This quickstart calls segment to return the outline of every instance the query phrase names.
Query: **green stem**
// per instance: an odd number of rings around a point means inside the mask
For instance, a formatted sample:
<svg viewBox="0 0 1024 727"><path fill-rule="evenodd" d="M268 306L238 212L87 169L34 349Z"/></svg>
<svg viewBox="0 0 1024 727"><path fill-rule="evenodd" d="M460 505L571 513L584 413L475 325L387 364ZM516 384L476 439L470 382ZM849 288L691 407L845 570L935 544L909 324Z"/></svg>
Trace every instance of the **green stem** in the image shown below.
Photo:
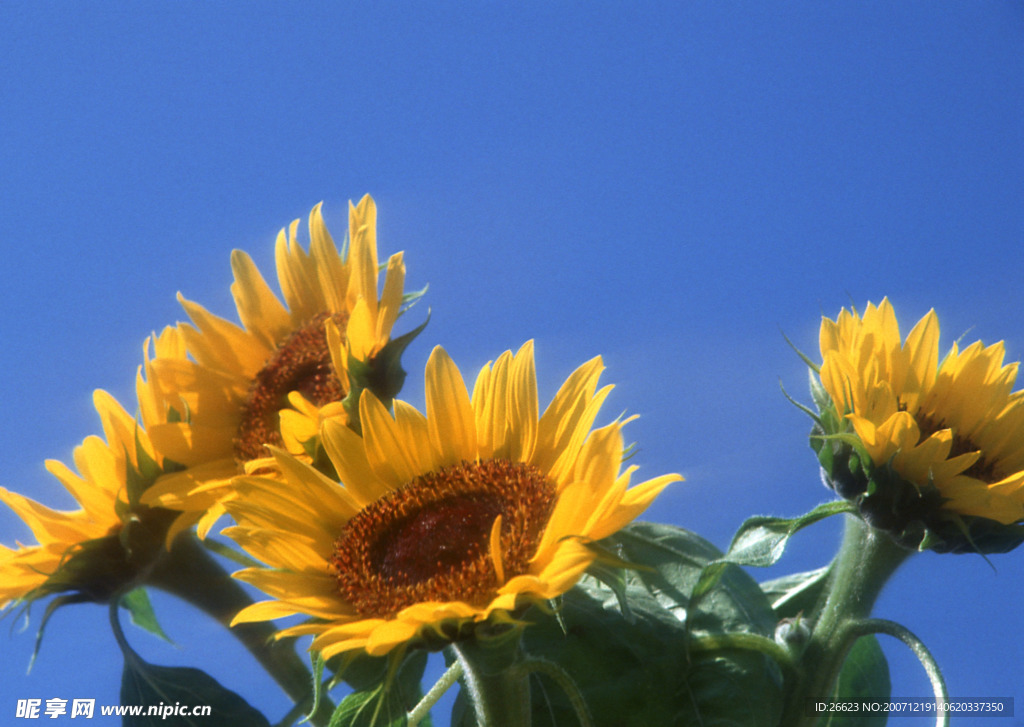
<svg viewBox="0 0 1024 727"><path fill-rule="evenodd" d="M514 641L503 639L490 642L477 639L451 645L458 663L462 665L464 682L477 717L479 727L529 727L531 720L531 709L528 672L522 668L522 656L516 632Z"/></svg>
<svg viewBox="0 0 1024 727"><path fill-rule="evenodd" d="M297 703L292 708L281 720L274 725L274 727L290 727L307 714L309 710L309 705L304 703Z"/></svg>
<svg viewBox="0 0 1024 727"><path fill-rule="evenodd" d="M797 671L797 665L791 651L773 640L756 634L739 632L696 637L692 637L688 644L688 651L692 654L718 651L724 649L740 649L760 652L771 658L791 672Z"/></svg>
<svg viewBox="0 0 1024 727"><path fill-rule="evenodd" d="M453 663L407 716L408 727L417 727L443 695L463 674L462 662L457 661Z"/></svg>
<svg viewBox="0 0 1024 727"><path fill-rule="evenodd" d="M108 618L116 641L127 663L136 668L139 666L139 658L137 654L127 641L120 623L118 612L119 605L118 600L115 598L110 600L108 607Z"/></svg>
<svg viewBox="0 0 1024 727"><path fill-rule="evenodd" d="M278 629L268 623L246 623L230 627L231 621L240 610L253 602L241 585L226 572L193 537L179 537L167 555L156 563L146 579L147 584L176 595L214 618L228 629L293 700L308 707L312 705L312 683L309 670L291 643L273 640ZM311 719L312 725L327 725L334 708L328 699L323 701Z"/></svg>
<svg viewBox="0 0 1024 727"><path fill-rule="evenodd" d="M814 703L827 700L851 646L858 637L860 625L869 617L878 596L887 581L912 552L899 545L885 533L872 528L857 516L847 515L846 527L842 544L834 562L824 596L825 600L818 614L801 661L800 673L787 695L782 724L798 727L813 727L820 717L810 709Z"/></svg>
<svg viewBox="0 0 1024 727"><path fill-rule="evenodd" d="M947 688L943 677L937 663L931 653L920 639L908 629L897 623L881 619L865 619L856 625L855 629L856 637L880 633L889 635L900 640L911 649L924 668L931 683L937 706L936 715L936 727L948 727L949 721L949 713L945 706L949 699Z"/></svg>

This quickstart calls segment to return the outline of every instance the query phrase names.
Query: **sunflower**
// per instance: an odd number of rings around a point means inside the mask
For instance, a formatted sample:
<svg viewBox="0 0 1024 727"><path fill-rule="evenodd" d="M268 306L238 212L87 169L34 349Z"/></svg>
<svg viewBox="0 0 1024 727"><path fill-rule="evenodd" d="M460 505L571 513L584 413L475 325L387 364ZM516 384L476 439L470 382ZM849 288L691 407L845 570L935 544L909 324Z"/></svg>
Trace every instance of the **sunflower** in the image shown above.
<svg viewBox="0 0 1024 727"><path fill-rule="evenodd" d="M45 466L71 494L81 507L72 511L56 511L24 496L0 487L0 499L29 526L38 544L0 547L0 609L20 599L33 600L56 592L76 591L101 600L132 579L146 560L160 549L169 520L165 514L136 505L140 490L159 473L158 457L145 433L112 396L99 389L94 395L94 405L101 418L105 439L90 435L73 451L77 474L60 461L48 460ZM132 525L130 543L125 529ZM133 554L127 546L138 546Z"/></svg>
<svg viewBox="0 0 1024 727"><path fill-rule="evenodd" d="M308 254L297 242L298 219L279 233L276 244L276 267L284 304L274 295L251 258L237 249L230 258L235 280L231 287L241 325L225 320L179 295L179 299L192 322L179 325L184 347L146 362L146 374L154 389L149 416L163 420L149 428L156 449L186 469L164 478L145 495L148 504L207 514L200 528L208 527L219 513L217 502L231 490L217 488L244 471L267 461L266 445L283 446L299 456L303 453L303 436L280 434L280 416L283 410L300 422L289 430L312 435L321 409L344 418L347 410L339 402L366 384L356 380L353 365L364 375L382 355L403 302L404 267L402 252L390 256L382 292L378 298L378 265L375 203L367 194L357 205L349 205L348 256L338 250L326 227L318 203L309 216L310 245Z"/></svg>
<svg viewBox="0 0 1024 727"><path fill-rule="evenodd" d="M1012 392L1019 363L1004 365L1004 347L1002 342L985 347L978 341L961 350L957 342L940 362L939 355L939 322L934 310L925 315L902 341L892 305L885 298L877 307L869 303L863 316L843 310L835 321L823 318L820 333L822 363L819 377L838 414L846 419L875 468L886 468L914 487L914 497L924 504L930 491L937 494L931 517L966 516L984 518L1005 525L1024 520L1024 392Z"/></svg>
<svg viewBox="0 0 1024 727"><path fill-rule="evenodd" d="M312 647L325 657L360 649L379 656L420 636L448 638L465 625L504 617L531 602L553 598L571 588L597 556L587 543L610 535L638 516L667 484L683 478L671 473L629 488L633 465L621 473L624 420L590 430L610 387L596 388L602 365L598 357L580 367L565 382L543 415L539 415L532 343L525 344L514 357L509 351L481 370L470 397L458 368L441 347L434 349L425 368L427 415L396 399L392 415L371 391L362 392L359 404L362 438L339 421L325 421L320 435L340 483L279 449L274 453L287 484L255 475L235 480L239 496L226 504L238 525L224 532L252 555L271 567L241 570L236 576L274 597L240 611L234 624L299 614L314 620L282 631L281 636L315 635Z"/></svg>

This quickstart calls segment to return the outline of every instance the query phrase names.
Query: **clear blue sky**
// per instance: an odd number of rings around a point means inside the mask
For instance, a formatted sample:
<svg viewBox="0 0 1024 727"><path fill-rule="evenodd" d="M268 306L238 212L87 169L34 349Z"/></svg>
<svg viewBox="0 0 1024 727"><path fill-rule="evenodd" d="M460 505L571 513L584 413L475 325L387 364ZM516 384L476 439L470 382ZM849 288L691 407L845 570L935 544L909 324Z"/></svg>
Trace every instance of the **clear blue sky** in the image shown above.
<svg viewBox="0 0 1024 727"><path fill-rule="evenodd" d="M542 394L550 395L577 363L601 353L615 389L605 413L640 413L627 431L640 445L641 475L681 470L688 480L661 497L646 517L695 529L721 547L749 514L799 515L827 497L805 438L809 423L779 392L779 382L807 401L805 369L779 332L815 355L819 315L890 295L906 330L932 306L939 312L945 347L961 334L991 342L1005 338L1011 359L1024 357L1024 311L1020 290L1024 233L1024 5L1014 2L390 3L378 9L329 3L69 3L16 1L0 5L0 219L6 241L0 275L0 398L4 405L0 484L62 507L72 503L41 463L49 456L69 461L73 446L99 429L90 392L103 387L131 406L133 377L145 335L181 318L176 291L230 315L228 253L243 247L269 272L276 230L324 199L328 225L342 238L345 202L371 192L379 205L381 254L405 250L410 288L430 284L431 325L407 353L408 399L422 405L422 367L438 342L470 373L502 351L535 337ZM903 622L933 648L954 697L1016 697L1024 725L1024 632L1019 625L1023 551L991 558L920 555L900 570L878 604L877 615ZM19 697L86 697L116 704L121 660L100 607L81 606L55 616L33 674L24 676L34 632L0 636L0 721ZM225 634L166 598L155 604L178 648L135 634L132 641L152 662L202 666L277 719L286 704ZM824 565L839 538L836 523L799 536L774 575ZM894 697L924 696L928 683L913 659L890 645ZM28 533L10 513L0 513L0 541L9 544Z"/></svg>

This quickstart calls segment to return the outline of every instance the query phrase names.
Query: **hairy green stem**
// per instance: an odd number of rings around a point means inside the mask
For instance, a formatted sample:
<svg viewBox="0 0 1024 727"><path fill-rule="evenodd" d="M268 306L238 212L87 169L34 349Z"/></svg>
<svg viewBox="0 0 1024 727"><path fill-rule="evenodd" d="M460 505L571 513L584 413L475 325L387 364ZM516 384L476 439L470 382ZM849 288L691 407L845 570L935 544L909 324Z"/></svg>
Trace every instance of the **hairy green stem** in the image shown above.
<svg viewBox="0 0 1024 727"><path fill-rule="evenodd" d="M522 656L516 636L516 640L498 644L476 641L452 644L458 663L462 665L464 682L480 727L529 727L531 720L531 708L528 672L522 669Z"/></svg>
<svg viewBox="0 0 1024 727"><path fill-rule="evenodd" d="M813 727L821 716L813 712L812 705L828 699L850 648L860 635L859 630L869 616L877 598L885 584L896 570L913 552L899 545L885 533L872 528L857 516L848 515L842 544L834 562L824 595L825 601L818 610L808 642L801 659L799 673L787 692L782 724L794 727Z"/></svg>
<svg viewBox="0 0 1024 727"><path fill-rule="evenodd" d="M407 716L408 727L417 727L437 702L447 691L464 673L462 662L456 660L430 689Z"/></svg>
<svg viewBox="0 0 1024 727"><path fill-rule="evenodd" d="M936 699L936 727L948 727L949 721L949 713L945 706L949 699L948 691L943 677L937 663L931 653L920 639L908 629L894 622L881 619L865 619L855 624L854 631L857 637L881 633L897 638L910 648L923 666L932 686L933 692Z"/></svg>

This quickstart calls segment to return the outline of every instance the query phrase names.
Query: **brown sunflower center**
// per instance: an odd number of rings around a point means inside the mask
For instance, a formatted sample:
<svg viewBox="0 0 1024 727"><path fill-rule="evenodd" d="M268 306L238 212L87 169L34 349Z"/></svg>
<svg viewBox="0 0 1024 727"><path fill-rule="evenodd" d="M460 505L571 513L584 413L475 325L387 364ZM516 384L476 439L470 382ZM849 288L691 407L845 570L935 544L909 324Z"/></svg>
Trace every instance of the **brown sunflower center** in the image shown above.
<svg viewBox="0 0 1024 727"><path fill-rule="evenodd" d="M269 444L280 446L282 442L278 422L278 412L288 404L287 397L290 392L297 391L317 406L340 400L347 394L346 388L333 371L324 323L330 318L343 330L348 315L342 313L320 313L306 324L289 335L256 375L243 409L234 444L235 458L243 462L267 455L264 445Z"/></svg>
<svg viewBox="0 0 1024 727"><path fill-rule="evenodd" d="M555 487L537 467L519 462L488 460L479 462L463 462L418 477L396 491L364 508L347 523L335 544L331 565L343 597L364 617L387 617L414 603L429 601L463 601L480 607L487 604L504 581L527 572L555 502ZM490 544L495 520L501 516L497 565Z"/></svg>

